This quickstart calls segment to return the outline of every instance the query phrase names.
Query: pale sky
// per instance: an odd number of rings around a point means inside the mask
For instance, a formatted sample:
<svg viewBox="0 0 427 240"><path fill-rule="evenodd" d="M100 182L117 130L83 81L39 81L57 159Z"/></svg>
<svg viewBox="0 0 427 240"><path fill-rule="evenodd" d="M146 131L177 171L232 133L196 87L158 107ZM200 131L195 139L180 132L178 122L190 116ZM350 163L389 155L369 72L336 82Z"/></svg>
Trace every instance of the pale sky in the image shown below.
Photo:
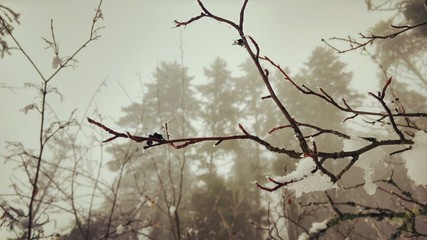
<svg viewBox="0 0 427 240"><path fill-rule="evenodd" d="M116 121L120 116L120 108L131 103L116 81L121 82L132 97L138 96L140 88L137 73L141 74L143 83L152 80L152 74L159 61L180 61L180 33L183 40L184 63L189 69L189 74L194 75L197 82L203 81L202 69L210 65L217 56L224 58L232 72L238 73L238 67L247 57L243 49L231 44L238 35L229 27L207 18L181 29L174 28L173 19L186 20L201 13L194 0L177 1L169 0L159 1L134 1L104 1L102 10L105 19L98 24L106 28L99 31L101 38L92 43L77 56L78 68L74 70L70 68L62 71L52 83L65 96L62 103L53 95L51 104L57 103L58 114L65 118L76 107L78 115L82 114L98 85L108 77L107 84L97 96L95 102L102 114L109 116ZM364 32L381 18L378 13L368 13L365 4L361 1L326 0L321 2L305 0L271 0L267 1L251 0L247 8L246 33L255 38L261 47L261 54L276 60L282 66L289 66L292 73L296 73L315 47L322 45L320 39L336 36L344 37ZM60 55L67 56L74 52L88 37L91 21L98 1L66 1L44 0L42 1L5 1L5 4L21 14L21 25L17 26L13 34L47 77L53 72L52 65L53 53L51 49L45 50L47 46L42 37L50 38L50 19L54 20L55 35L60 47ZM0 106L4 114L2 118L3 132L0 137L0 145L6 140L25 141L37 130L30 124L35 113L23 114L20 109L36 100L34 90L17 90L13 92L2 88ZM21 88L25 82L39 83L40 79L33 68L20 52L14 50L13 55L0 60L0 83ZM375 65L357 53L342 55L342 60L349 64L349 69L354 71L354 86L364 92L371 90L377 81ZM214 13L237 20L241 0L225 1L210 0L205 2L207 7Z"/></svg>
<svg viewBox="0 0 427 240"><path fill-rule="evenodd" d="M97 96L89 111L90 115L96 105L101 113L109 118L108 124L114 126L114 122L121 117L121 107L128 105L130 101L119 85L119 80L131 97L140 96L139 72L144 84L152 79L152 74L159 61L180 61L180 33L182 36L184 64L199 83L204 81L203 68L208 67L218 55L227 61L228 67L234 74L238 74L238 65L248 58L244 50L231 44L239 36L230 27L208 19L203 19L184 28L174 28L173 20L187 20L201 12L195 0L131 0L127 1L104 1L102 8L104 19L97 24L106 28L99 31L101 38L92 43L77 56L78 66L75 70L71 68L65 69L52 81L52 86L57 88L64 95L63 103L56 95L50 95L50 103L61 119L67 119L71 111L77 109L77 118L81 119L86 108L97 87L103 80L107 79L107 84ZM314 48L321 45L321 38L355 36L360 32L364 32L385 16L375 13L369 13L363 1L357 0L297 0L250 0L247 8L246 33L252 36L261 47L261 54L269 56L282 66L288 66L292 73L297 73ZM52 66L53 52L47 46L42 37L50 39L50 22L53 18L56 39L59 43L61 56L69 56L87 40L91 23L98 1L76 0L71 1L42 0L38 1L0 1L20 14L21 25L15 27L14 35L19 42L47 77L53 72ZM0 138L0 154L6 155L5 141L19 141L32 148L37 149L38 115L34 112L24 113L19 110L26 106L39 101L36 91L31 89L13 91L0 88L1 131ZM0 59L0 84L15 87L23 87L25 82L40 83L40 79L35 70L19 51L12 51L13 55ZM348 63L348 69L354 71L353 86L363 92L377 90L377 70L374 64L367 58L355 52L343 55L341 60ZM237 20L242 0L205 0L205 5L213 13ZM0 192L11 192L5 184L9 182L11 164L6 164L0 175ZM11 40L7 38L9 45L14 46Z"/></svg>

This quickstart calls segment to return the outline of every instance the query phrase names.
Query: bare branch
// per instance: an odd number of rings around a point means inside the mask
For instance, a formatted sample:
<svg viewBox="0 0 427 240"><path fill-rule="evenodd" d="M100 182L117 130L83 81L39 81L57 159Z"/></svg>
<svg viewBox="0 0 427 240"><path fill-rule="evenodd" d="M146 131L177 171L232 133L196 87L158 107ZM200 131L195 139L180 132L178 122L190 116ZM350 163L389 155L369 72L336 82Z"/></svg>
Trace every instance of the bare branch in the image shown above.
<svg viewBox="0 0 427 240"><path fill-rule="evenodd" d="M414 29L427 25L427 22L424 22L410 26L408 25L398 26L400 25L391 25L392 28L397 29L399 30L385 35L377 35L373 34L369 35L365 35L361 33L359 35L366 41L359 42L350 37L346 38L342 38L336 37L330 38L330 40L347 42L350 46L349 48L342 50L338 49L323 39L322 40L326 45L339 53L344 53L352 51L359 49L362 49L369 45L371 45L377 40L381 40L392 39L396 37L401 34Z"/></svg>

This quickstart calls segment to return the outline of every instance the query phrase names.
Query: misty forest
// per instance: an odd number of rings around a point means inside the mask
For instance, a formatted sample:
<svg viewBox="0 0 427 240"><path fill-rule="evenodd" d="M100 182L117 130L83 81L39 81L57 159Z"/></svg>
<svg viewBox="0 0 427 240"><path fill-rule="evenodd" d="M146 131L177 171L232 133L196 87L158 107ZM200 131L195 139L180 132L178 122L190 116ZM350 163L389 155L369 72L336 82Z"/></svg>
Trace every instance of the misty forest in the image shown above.
<svg viewBox="0 0 427 240"><path fill-rule="evenodd" d="M20 28L20 12L4 3L0 3L0 62L19 54L33 70L34 78L25 84L26 94L33 94L34 103L15 108L23 114L36 115L38 120L32 123L36 131L24 140L34 142L36 147L29 147L22 141L6 141L5 149L1 150L2 164L13 169L8 186L0 191L0 239L327 239L427 239L427 89L426 60L427 12L424 0L365 0L365 7L372 12L391 12L390 19L372 23L370 29L357 29L361 34L352 36L332 36L321 40L306 58L301 69L292 69L265 54L262 47L246 28L246 11L251 1L241 0L240 8L231 19L209 9L209 4L201 0L194 1L200 11L181 19L176 19L169 27L191 31L193 26L215 21L226 30L235 32L236 38L229 41L247 58L234 70L229 67L226 53L210 57L211 63L203 68L203 76L192 76L192 66L184 66L182 59L159 61L148 79L140 78L140 94L122 108L119 116L107 116L89 101L87 111L68 109L68 118L56 115L57 105L50 105L62 95L56 84L61 78L61 72L79 72L78 57L92 48L103 35L103 21L109 17L102 12L104 2L100 0L91 20L90 35L67 57L61 56L53 20L49 28L52 34L43 37L47 50L54 53L51 74L44 72L33 59L31 53L13 33ZM371 91L362 93L353 89L354 73L339 57L343 55L362 54L376 67L377 84ZM1 92L22 92L13 85L1 84ZM101 83L93 98L107 86ZM3 111L2 120L9 114ZM215 35L210 46L215 46Z"/></svg>

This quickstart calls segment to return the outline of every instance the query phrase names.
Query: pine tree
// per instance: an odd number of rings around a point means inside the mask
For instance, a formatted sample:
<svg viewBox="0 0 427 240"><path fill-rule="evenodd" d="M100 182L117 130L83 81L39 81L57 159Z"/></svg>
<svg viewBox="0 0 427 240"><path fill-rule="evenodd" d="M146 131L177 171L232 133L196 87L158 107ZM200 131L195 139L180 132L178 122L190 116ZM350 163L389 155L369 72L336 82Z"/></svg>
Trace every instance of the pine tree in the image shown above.
<svg viewBox="0 0 427 240"><path fill-rule="evenodd" d="M313 50L312 54L299 73L293 79L299 86L303 85L315 91L319 91L319 87L323 89L333 98L339 103L343 97L350 103L357 101L360 96L350 88L350 82L352 78L352 73L345 70L346 64L340 61L337 56L332 50L322 47L318 47ZM346 118L346 114L332 106L324 101L318 100L316 96L308 96L303 94L298 91L289 83L281 85L280 92L280 96L297 121L304 123L309 122L314 125L327 129L334 129L340 131L344 129L342 122ZM317 142L318 147L325 151L331 151L341 149L341 145L339 139L331 143L331 135L322 135L315 138ZM301 128L307 135L312 134L315 132L307 128ZM327 143L321 142L327 140Z"/></svg>
<svg viewBox="0 0 427 240"><path fill-rule="evenodd" d="M116 145L108 150L116 156L109 164L111 170L119 170L123 163L122 159L126 159L123 149L130 149L129 151L134 153L128 164L133 166L126 168L121 187L120 202L127 202L126 207L122 211L127 208L132 208L145 201L145 206L140 210L143 217L151 220L155 226L151 228L150 236L156 239L182 239L184 226L188 225L185 214L180 215L182 208L187 208L188 200L184 199L183 193L188 190L190 181L192 175L187 162L194 158L194 152L186 149L170 151L169 146L164 146L142 151L143 144L132 144L127 147L128 143L121 145ZM117 123L127 129L138 127L134 134L146 136L156 133L161 134L165 139L169 137L174 138L188 137L195 134L195 129L188 120L194 119L193 114L197 111L198 103L193 92L191 82L193 78L187 75L187 70L176 63L161 62L153 74L154 82L145 85L145 90L140 103L133 103L129 106L123 108L124 116ZM165 123L167 123L168 133L166 130Z"/></svg>
<svg viewBox="0 0 427 240"><path fill-rule="evenodd" d="M346 71L345 65L332 50L321 47L317 47L313 51L304 66L296 76L292 78L297 85L301 86L303 85L315 91L319 91L319 87L326 91L330 96L338 101L344 97L348 103L357 102L359 96L349 86L352 76L351 72ZM288 81L283 84L279 84L279 96L289 111L299 123L309 123L322 128L342 131L346 129L342 123L346 116L344 113L331 106L324 101L320 101L314 96L308 96L301 93L292 85ZM312 198L321 199L324 197L323 193L315 193L307 194L299 198L298 201L294 200L291 193L286 193L284 198L289 201L283 201L283 208L285 215L302 226L310 227L313 219L300 217L304 215L304 209L296 202L309 202ZM314 137L316 144L321 151L336 151L342 148L341 139L332 135L320 135ZM285 168L288 173L294 170L295 166L295 161L285 156L275 161L276 171L280 171ZM279 135L285 142L285 146L293 146L297 151L299 146L295 144L294 136L292 131L288 129L282 129L272 134ZM298 237L301 232L300 228L288 221L288 234L291 239ZM317 132L313 129L301 126L301 129L306 137ZM341 164L332 165L327 163L328 170L333 171L341 169ZM317 217L322 215L327 213L319 211ZM284 119L282 125L288 124ZM283 171L277 173L284 175Z"/></svg>
<svg viewBox="0 0 427 240"><path fill-rule="evenodd" d="M245 237L256 239L261 238L260 232L255 230L253 226L258 226L262 224L262 216L265 210L261 203L262 199L261 191L249 183L254 180L263 178L271 165L272 158L267 151L259 145L249 141L241 141L236 149L236 153L231 179L233 182L234 200L239 207L244 219L251 219L247 222L242 224L242 231L246 233ZM276 110L274 103L268 98L263 100L263 97L267 95L263 82L252 61L248 60L240 65L243 75L238 77L234 80L236 85L236 103L239 107L240 111L240 117L239 121L248 130L252 133L263 138L267 137L268 130L278 125Z"/></svg>
<svg viewBox="0 0 427 240"><path fill-rule="evenodd" d="M388 41L379 41L375 46L373 55L379 68L379 75L380 79L378 88L382 87L384 83L384 79L392 78L392 82L385 100L393 113L413 113L426 111L425 98L427 95L427 81L425 64L427 44L426 36L427 34L427 26L420 27L399 35ZM371 32L380 35L391 31L390 25L402 26L415 25L427 21L427 12L424 6L425 1L419 0L411 0L407 1L400 1L395 6L396 14L389 19L376 24L371 28ZM415 186L411 180L407 178L406 169L400 166L404 165L404 160L398 155L390 160L394 164L390 164L382 170L387 173L394 171L395 180L406 189L412 189L414 194L421 199L426 197L425 192ZM420 130L427 129L427 121L423 118L395 118L396 122L404 133L410 135Z"/></svg>
<svg viewBox="0 0 427 240"><path fill-rule="evenodd" d="M230 208L232 203L232 193L223 177L214 172L208 174L204 174L198 177L199 183L192 192L190 202L193 221L193 227L197 232L196 239L229 239L233 234L229 231L235 231L230 223L234 223L237 219L233 215L233 209Z"/></svg>
<svg viewBox="0 0 427 240"><path fill-rule="evenodd" d="M208 68L204 69L204 72L207 79L206 83L198 86L197 89L201 96L200 102L202 106L199 115L201 119L203 127L203 134L209 136L225 136L235 133L239 113L237 105L235 104L236 98L236 88L229 70L227 70L226 62L220 58L216 58L212 65ZM223 158L228 158L229 152L233 150L237 144L234 142L225 142L217 147L212 147L212 145L206 144L201 147L201 152L208 154L204 157L207 161L202 162L202 168L206 168L209 174L214 173L215 170L214 159Z"/></svg>
<svg viewBox="0 0 427 240"><path fill-rule="evenodd" d="M263 159L261 149L255 144L249 141L233 142L225 142L214 148L210 145L204 145L204 152L209 154L206 174L200 176L200 186L193 192L192 205L195 209L195 218L201 239L219 239L232 238L257 239L261 237L254 227L261 224L262 209L260 191L249 183L260 176L262 172L269 164L267 159ZM209 69L205 69L205 74L209 81L199 87L202 97L202 119L207 135L217 136L234 134L238 131L237 127L238 123L242 123L255 134L265 135L269 125L268 121L274 121L275 117L269 113L274 110L265 106L273 106L271 102L261 100L263 93L262 82L252 63L248 61L241 65L244 75L236 78L231 76L230 72L226 69L226 62L217 58ZM226 180L218 172L214 163L226 159L233 163L230 175ZM208 230L217 234L211 235Z"/></svg>
<svg viewBox="0 0 427 240"><path fill-rule="evenodd" d="M200 239L227 239L242 236L246 237L251 235L246 234L242 225L248 224L241 219L246 219L242 213L245 208L241 208L236 206L235 192L230 188L230 180L224 178L224 174L217 171L220 164L229 162L236 157L240 144L236 141L222 142L217 146L213 146L209 144L202 145L200 151L205 153L201 158L201 162L199 169L198 185L192 193L191 202L191 207L194 218L194 226L198 231L197 237ZM223 136L236 134L237 129L238 117L240 113L238 103L238 98L235 81L231 76L224 60L216 58L210 68L206 68L204 72L207 79L206 83L198 86L198 90L201 94L201 109L200 114L203 127L203 134L210 136Z"/></svg>

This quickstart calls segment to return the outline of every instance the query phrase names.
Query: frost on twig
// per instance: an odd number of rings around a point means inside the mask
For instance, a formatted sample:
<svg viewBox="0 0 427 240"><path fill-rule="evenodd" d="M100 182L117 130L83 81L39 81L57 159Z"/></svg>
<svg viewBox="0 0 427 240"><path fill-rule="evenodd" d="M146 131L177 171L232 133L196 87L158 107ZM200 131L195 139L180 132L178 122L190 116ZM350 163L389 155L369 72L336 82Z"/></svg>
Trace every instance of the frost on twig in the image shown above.
<svg viewBox="0 0 427 240"><path fill-rule="evenodd" d="M379 166L379 164L387 155L385 151L380 148L376 148L366 153L361 155L354 165L360 168L364 171L364 177L365 181L364 188L366 192L370 195L375 194L376 190L376 185L372 180L374 173L375 168ZM351 151L363 147L366 142L362 139L357 140L351 139L353 140L343 140L343 151Z"/></svg>
<svg viewBox="0 0 427 240"><path fill-rule="evenodd" d="M411 150L409 150L403 153L402 156L405 160L405 166L407 169L407 174L410 179L415 182L416 185L422 185L427 186L427 133L423 131L418 131L413 139L414 143Z"/></svg>
<svg viewBox="0 0 427 240"><path fill-rule="evenodd" d="M255 182L258 187L264 190L269 191L275 191L280 187L284 187L291 190L295 191L296 197L300 197L304 193L319 191L324 191L333 188L338 188L336 183L331 182L331 179L327 176L321 173L321 171L316 171L316 165L311 157L307 157L300 160L296 165L296 168L297 169L285 176L279 177L270 177L266 178L271 182L264 186L256 182Z"/></svg>

